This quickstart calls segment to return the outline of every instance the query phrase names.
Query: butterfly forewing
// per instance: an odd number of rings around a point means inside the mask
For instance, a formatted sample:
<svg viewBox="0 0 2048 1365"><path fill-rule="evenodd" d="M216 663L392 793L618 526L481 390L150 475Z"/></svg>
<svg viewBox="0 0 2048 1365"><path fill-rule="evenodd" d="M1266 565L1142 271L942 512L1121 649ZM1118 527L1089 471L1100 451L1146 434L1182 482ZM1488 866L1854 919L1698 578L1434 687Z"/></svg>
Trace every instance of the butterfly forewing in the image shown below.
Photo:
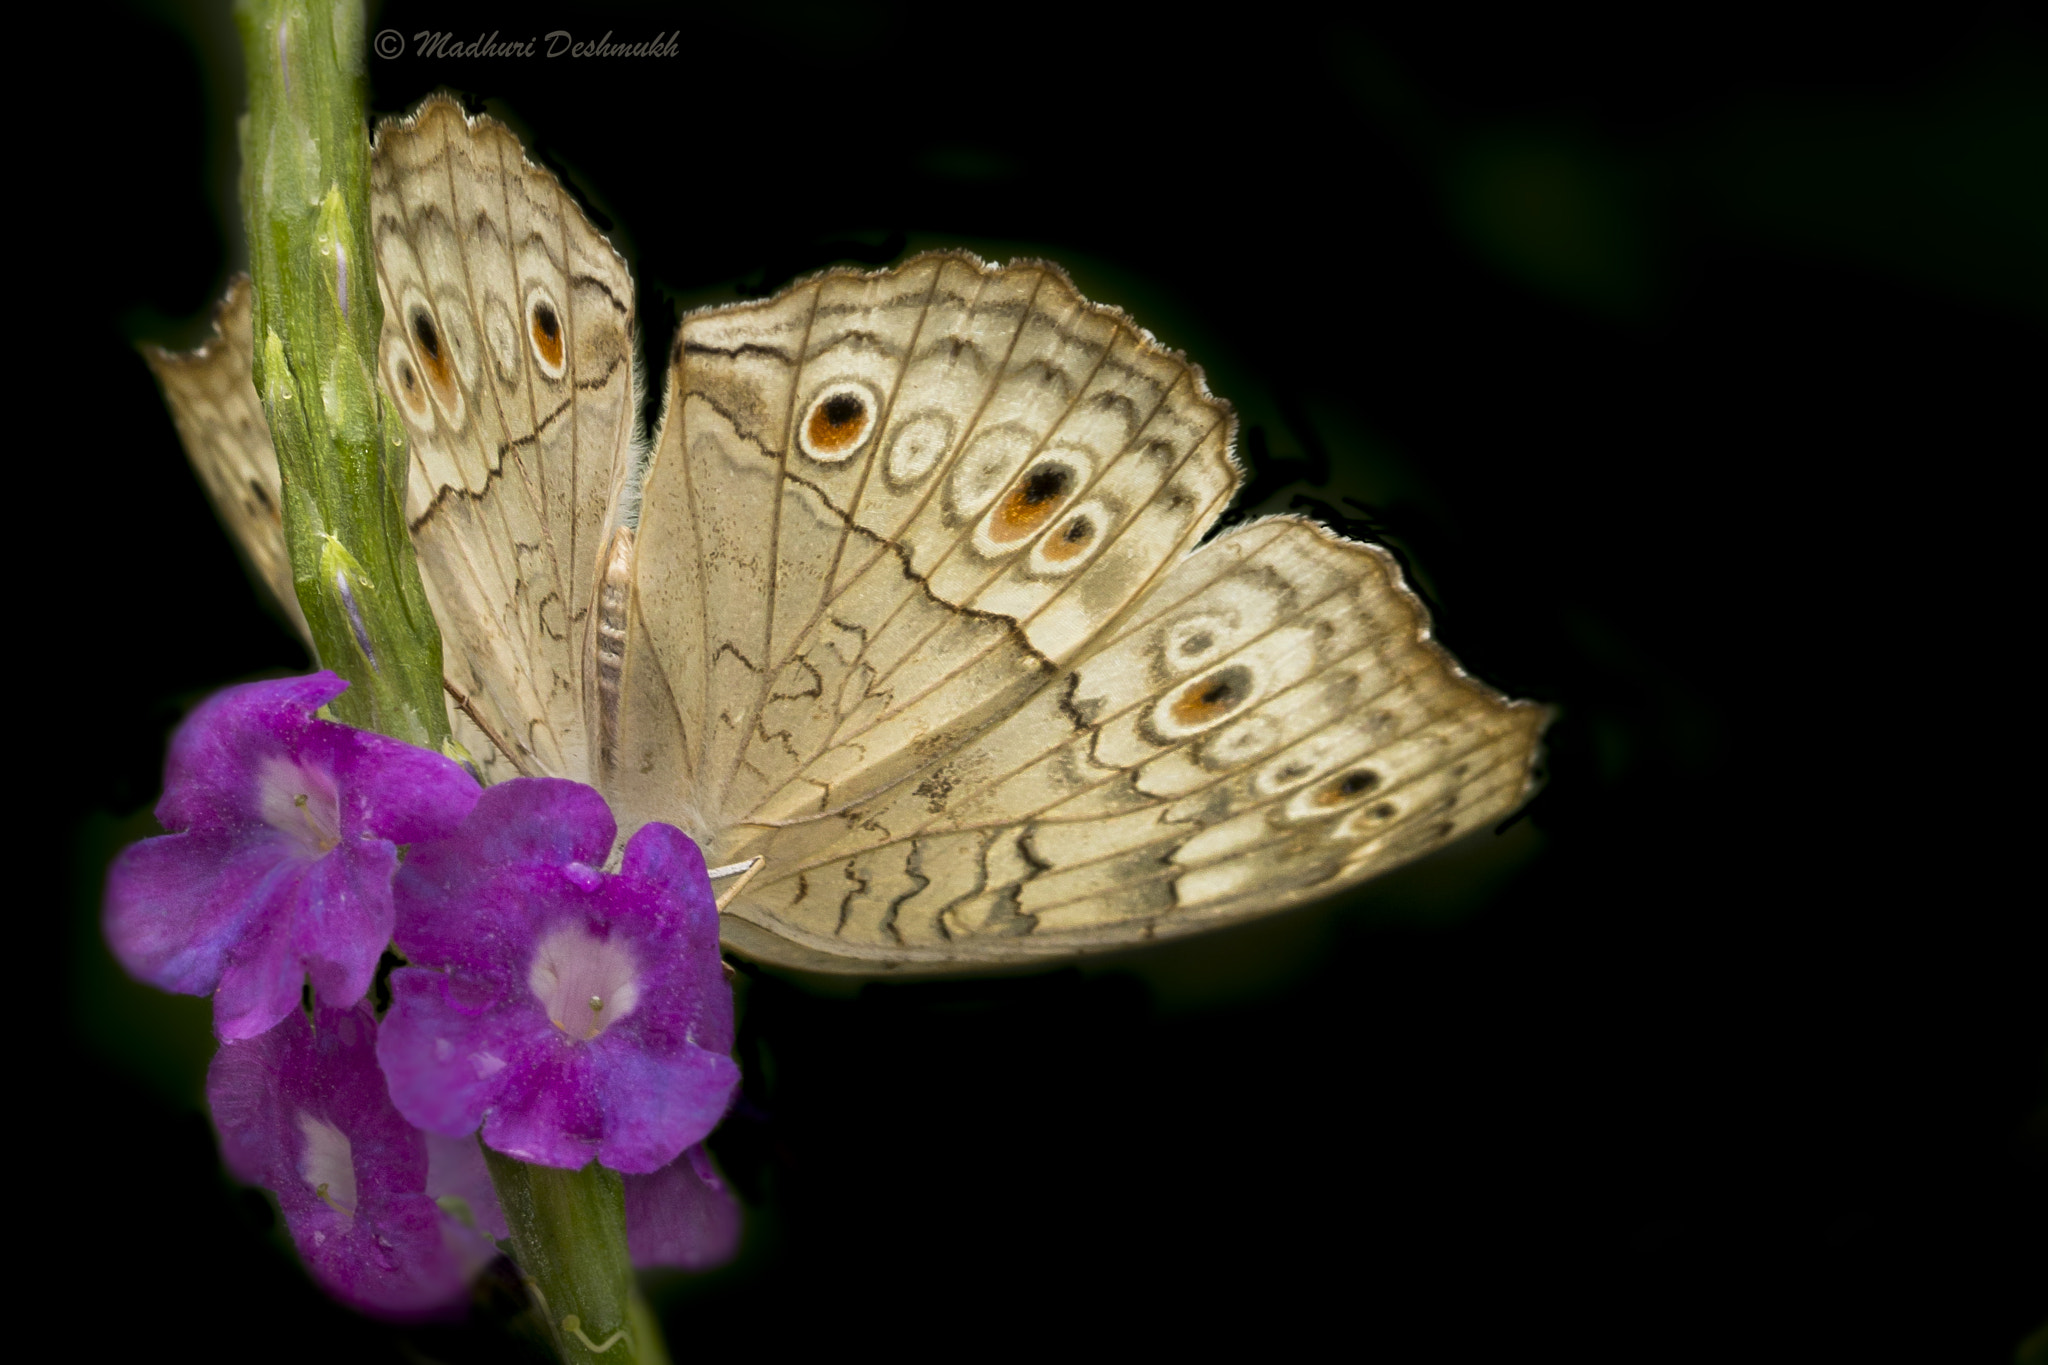
<svg viewBox="0 0 2048 1365"><path fill-rule="evenodd" d="M445 638L445 670L470 738L485 737L518 772L590 778L587 712L598 578L618 496L630 466L633 423L633 289L626 267L550 174L527 160L516 137L492 120L467 118L451 100L434 98L409 118L381 126L372 160L372 229L384 315L380 375L402 418L412 451L407 509L427 590Z"/></svg>

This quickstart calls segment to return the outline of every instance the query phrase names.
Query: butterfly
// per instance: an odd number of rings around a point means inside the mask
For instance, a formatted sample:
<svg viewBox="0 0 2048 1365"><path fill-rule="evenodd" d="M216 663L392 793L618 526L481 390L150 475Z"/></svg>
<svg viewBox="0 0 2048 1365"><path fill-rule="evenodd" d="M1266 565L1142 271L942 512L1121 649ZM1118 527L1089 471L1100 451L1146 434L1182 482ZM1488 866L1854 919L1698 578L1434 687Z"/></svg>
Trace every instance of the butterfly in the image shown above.
<svg viewBox="0 0 2048 1365"><path fill-rule="evenodd" d="M1087 302L1056 265L935 251L875 273L831 269L768 298L686 315L671 349L657 430L638 440L634 285L623 259L507 128L439 96L379 128L371 163L372 231L384 318L377 369L410 445L406 514L442 639L450 724L487 781L548 774L598 786L628 832L651 819L680 825L717 861L725 947L768 965L851 973L959 971L1125 947L1268 914L1380 874L1512 813L1530 794L1547 709L1508 699L1467 675L1431 637L1427 615L1389 554L1296 516L1264 517L1205 540L1239 486L1231 412L1195 367L1114 309ZM150 355L183 439L221 515L297 625L275 461L250 373L250 296L242 280L223 303L214 339L191 356Z"/></svg>

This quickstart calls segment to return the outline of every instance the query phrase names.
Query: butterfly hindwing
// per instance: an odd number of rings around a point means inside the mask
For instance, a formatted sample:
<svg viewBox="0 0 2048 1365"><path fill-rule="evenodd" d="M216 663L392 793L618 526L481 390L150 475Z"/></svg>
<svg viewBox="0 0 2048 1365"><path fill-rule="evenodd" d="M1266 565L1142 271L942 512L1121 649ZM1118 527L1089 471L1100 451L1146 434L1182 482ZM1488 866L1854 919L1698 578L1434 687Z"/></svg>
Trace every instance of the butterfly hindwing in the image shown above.
<svg viewBox="0 0 2048 1365"><path fill-rule="evenodd" d="M163 390L183 444L218 514L299 637L310 645L310 634L297 600L283 527L281 478L268 426L252 378L252 288L248 276L237 276L216 312L213 337L192 353L174 354L150 345L143 353Z"/></svg>
<svg viewBox="0 0 2048 1365"><path fill-rule="evenodd" d="M991 963L1101 949L1184 933L1318 897L1394 866L1507 814L1524 798L1543 712L1472 682L1428 638L1425 618L1388 556L1295 518L1272 518L1237 530L1179 562L1152 593L1078 662L969 747L841 816L764 830L748 848L769 858L728 932L743 949L826 969Z"/></svg>

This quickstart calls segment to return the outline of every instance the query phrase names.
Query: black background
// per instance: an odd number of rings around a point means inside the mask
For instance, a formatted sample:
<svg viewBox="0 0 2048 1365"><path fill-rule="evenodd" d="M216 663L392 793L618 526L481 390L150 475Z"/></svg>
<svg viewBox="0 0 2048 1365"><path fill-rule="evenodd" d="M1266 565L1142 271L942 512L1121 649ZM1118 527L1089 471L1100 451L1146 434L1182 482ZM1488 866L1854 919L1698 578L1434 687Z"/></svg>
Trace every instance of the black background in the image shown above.
<svg viewBox="0 0 2048 1365"><path fill-rule="evenodd" d="M371 29L638 40L681 28L677 59L370 60L373 109L390 114L444 84L515 123L590 202L635 266L650 351L666 347L676 309L774 288L808 269L946 243L1049 256L1199 361L1241 413L1253 508L1322 510L1409 558L1452 650L1489 682L1558 705L1546 788L1520 823L1323 907L1120 962L1012 979L836 991L751 972L743 989L746 1103L713 1144L750 1206L744 1255L724 1272L656 1284L677 1360L868 1343L918 1353L1327 1342L1379 1359L1809 1357L2005 1361L2048 1314L2048 1119L2036 824L2035 611L2007 607L2034 532L2020 474L2040 462L2048 281L2048 34L2004 9L1848 21L1709 9L1633 25L1427 6L1336 20L1269 3L1205 22L1174 8L869 5L702 8L391 4ZM219 1359L482 1359L511 1347L490 1314L473 1330L393 1332L327 1305L298 1272L263 1199L221 1177L197 1093L209 1048L206 1005L126 983L97 941L98 880L113 849L149 832L164 739L186 706L223 683L306 664L249 584L188 471L134 340L190 341L240 253L232 196L240 58L216 9L135 4L69 19L24 57L68 92L16 129L48 157L21 210L57 227L26 260L63 340L23 371L28 410L53 415L15 454L48 482L18 509L14 658L29 749L15 1018L15 1245L35 1263L13 1330L115 1356L197 1350Z"/></svg>

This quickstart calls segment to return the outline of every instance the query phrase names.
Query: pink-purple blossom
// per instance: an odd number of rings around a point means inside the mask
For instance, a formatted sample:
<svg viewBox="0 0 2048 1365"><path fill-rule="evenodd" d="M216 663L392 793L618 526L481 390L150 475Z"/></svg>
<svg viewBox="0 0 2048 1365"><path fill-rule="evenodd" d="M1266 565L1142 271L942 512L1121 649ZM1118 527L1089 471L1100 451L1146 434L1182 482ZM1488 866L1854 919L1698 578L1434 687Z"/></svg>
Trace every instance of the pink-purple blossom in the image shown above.
<svg viewBox="0 0 2048 1365"><path fill-rule="evenodd" d="M695 1271L711 1269L729 1262L737 1252L741 1233L741 1211L700 1142L660 1170L650 1174L624 1176L628 1248L633 1264L642 1268L667 1267Z"/></svg>
<svg viewBox="0 0 2048 1365"><path fill-rule="evenodd" d="M496 1243L507 1239L511 1234L489 1174L487 1163L474 1134L455 1138L421 1130L430 1159L426 1190L446 1209Z"/></svg>
<svg viewBox="0 0 2048 1365"><path fill-rule="evenodd" d="M398 846L455 829L479 796L477 784L456 763L427 750L319 718L314 713L348 686L332 672L226 688L195 709L173 737L157 819L171 833L131 845L110 868L105 915L107 939L128 971L169 991L215 995L215 1028L224 1040L252 1039L298 1008L308 974L319 1001L340 1008L363 998L395 922L391 890Z"/></svg>
<svg viewBox="0 0 2048 1365"><path fill-rule="evenodd" d="M295 1244L314 1278L331 1294L359 1310L403 1320L458 1314L470 1279L493 1254L487 1241L449 1216L429 1194L429 1158L425 1135L405 1122L391 1103L375 1056L377 1022L367 1000L346 1009L319 1009L311 1021L296 1011L260 1037L221 1046L208 1072L207 1094L227 1165L236 1178L274 1191Z"/></svg>
<svg viewBox="0 0 2048 1365"><path fill-rule="evenodd" d="M594 789L556 779L519 779L488 789L453 835L414 845L395 882L396 944L413 964L391 975L392 1003L379 1036L379 1053L399 1112L428 1131L456 1137L480 1129L489 1146L526 1162L578 1169L593 1159L627 1174L657 1173L709 1133L725 1112L739 1074L731 1058L733 1007L718 955L717 915L700 849L671 825L648 824L628 842L617 874L602 872L617 833L610 811Z"/></svg>

